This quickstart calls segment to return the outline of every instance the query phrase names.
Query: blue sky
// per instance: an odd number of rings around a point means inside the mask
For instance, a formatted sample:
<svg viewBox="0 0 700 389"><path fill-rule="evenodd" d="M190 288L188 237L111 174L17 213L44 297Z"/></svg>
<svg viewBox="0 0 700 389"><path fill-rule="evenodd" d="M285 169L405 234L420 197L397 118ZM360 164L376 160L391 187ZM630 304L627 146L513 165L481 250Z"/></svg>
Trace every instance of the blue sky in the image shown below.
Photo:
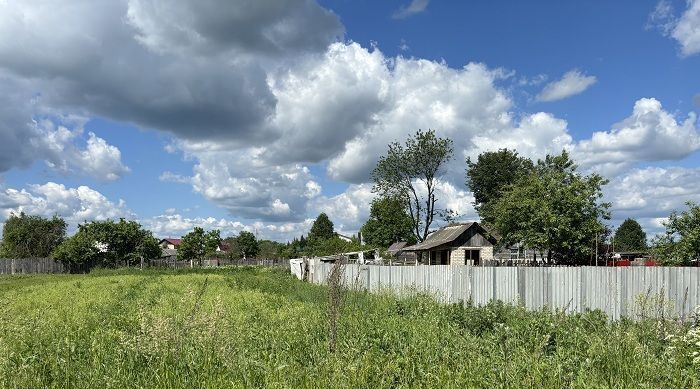
<svg viewBox="0 0 700 389"><path fill-rule="evenodd" d="M221 229L226 236L248 228L263 237L284 240L306 232L317 213L326 211L341 232L354 233L366 219L372 195L368 172L391 140L402 140L417 129L429 127L455 140L456 155L441 183L440 204L458 211L463 219L476 219L471 195L463 185L464 157L508 146L533 159L567 148L586 172L596 171L610 178L605 198L613 203L613 227L626 217L637 217L650 234L658 232L664 217L688 200L700 201L700 138L695 112L700 112L700 1L470 2L427 0L377 2L340 0L259 2L137 0L89 3L34 1L0 3L0 168L0 222L15 211L64 216L73 226L84 220L124 217L137 219L160 236L178 236L196 225Z"/></svg>

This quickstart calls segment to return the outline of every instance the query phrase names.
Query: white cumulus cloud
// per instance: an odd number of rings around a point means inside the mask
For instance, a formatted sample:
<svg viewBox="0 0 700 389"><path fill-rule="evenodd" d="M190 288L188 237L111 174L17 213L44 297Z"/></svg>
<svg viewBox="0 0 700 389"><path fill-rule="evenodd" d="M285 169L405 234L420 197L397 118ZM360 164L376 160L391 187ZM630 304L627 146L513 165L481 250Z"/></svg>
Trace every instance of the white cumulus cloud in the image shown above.
<svg viewBox="0 0 700 389"><path fill-rule="evenodd" d="M64 218L74 228L79 223L86 221L110 219L116 219L121 217L130 218L136 216L128 208L123 200L113 202L99 192L86 186L80 186L76 188L70 188L58 183L50 182L40 185L30 185L25 189L19 189L7 188L0 191L0 221L4 221L12 213L18 214L22 212L29 214L50 217L56 214Z"/></svg>
<svg viewBox="0 0 700 389"><path fill-rule="evenodd" d="M665 35L676 40L680 47L680 52L682 56L689 56L700 53L700 0L687 0L688 7L679 17L675 16L673 8L670 2L663 0L657 4L654 11L650 14L649 19L648 27L657 28Z"/></svg>
<svg viewBox="0 0 700 389"><path fill-rule="evenodd" d="M616 178L606 187L606 199L612 203L613 219L610 223L619 226L626 217L637 218L643 225L649 234L653 235L662 231L662 226L660 222L667 218L671 211L676 210L680 211L685 209L685 202L690 201L700 203L700 168L668 167L647 167L633 170L626 174Z"/></svg>
<svg viewBox="0 0 700 389"><path fill-rule="evenodd" d="M563 75L561 79L549 83L545 86L537 97L538 101L548 102L561 100L581 93L597 82L597 77L586 75L577 70L572 70Z"/></svg>
<svg viewBox="0 0 700 389"><path fill-rule="evenodd" d="M429 0L413 0L407 5L403 5L391 15L395 19L403 19L408 17L425 11L429 3Z"/></svg>
<svg viewBox="0 0 700 389"><path fill-rule="evenodd" d="M670 113L664 110L660 102L653 98L642 98L635 103L631 116L612 126L611 130L607 131L594 132L590 139L581 141L573 147L574 158L584 166L595 167L601 171L615 174L639 162L661 161L668 160L679 160L700 149L700 134L696 125L696 114L691 112L685 120L680 122Z"/></svg>

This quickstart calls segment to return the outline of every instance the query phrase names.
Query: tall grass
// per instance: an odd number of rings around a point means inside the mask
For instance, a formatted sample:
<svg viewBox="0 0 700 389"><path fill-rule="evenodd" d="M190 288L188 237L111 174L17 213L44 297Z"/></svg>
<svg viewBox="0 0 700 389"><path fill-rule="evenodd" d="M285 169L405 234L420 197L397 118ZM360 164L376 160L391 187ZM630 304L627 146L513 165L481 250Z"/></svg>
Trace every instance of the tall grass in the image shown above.
<svg viewBox="0 0 700 389"><path fill-rule="evenodd" d="M567 316L560 313L534 312L498 303L479 308L467 304L441 305L424 295L400 298L390 295L371 295L364 292L344 292L342 311L331 309L326 288L301 282L280 270L243 268L205 271L105 271L87 275L64 275L0 278L0 388L117 388L348 387L599 388L700 388L700 361L692 358L694 337L700 335L687 325L652 321L611 323L599 312ZM336 315L335 352L330 351L329 315Z"/></svg>

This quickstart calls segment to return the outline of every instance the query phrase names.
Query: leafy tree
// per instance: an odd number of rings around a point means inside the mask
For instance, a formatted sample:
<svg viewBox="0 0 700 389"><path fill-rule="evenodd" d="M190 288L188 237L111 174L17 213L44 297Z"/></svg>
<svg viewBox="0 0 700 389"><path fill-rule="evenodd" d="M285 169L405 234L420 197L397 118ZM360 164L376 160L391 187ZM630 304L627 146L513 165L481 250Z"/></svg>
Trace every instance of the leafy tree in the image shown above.
<svg viewBox="0 0 700 389"><path fill-rule="evenodd" d="M90 236L103 247L103 263L108 266L114 266L120 262L135 263L139 262L141 258L146 259L160 258L161 254L161 250L158 245L158 241L150 231L143 229L141 225L135 221L128 221L122 218L117 222L111 220L99 221L95 221L88 223L81 227Z"/></svg>
<svg viewBox="0 0 700 389"><path fill-rule="evenodd" d="M591 253L591 243L604 229L601 219L609 219L609 203L601 203L602 187L608 181L596 173L584 176L576 172L577 167L565 151L560 156L547 156L544 161L539 160L533 172L502 191L501 197L493 202L489 216L502 237L503 243L509 244L521 242L526 246L545 253L548 261L566 264L580 264L587 260Z"/></svg>
<svg viewBox="0 0 700 389"><path fill-rule="evenodd" d="M87 270L100 262L101 251L95 240L84 230L79 229L73 236L63 242L54 250L53 257L67 266L71 272L76 271L80 269Z"/></svg>
<svg viewBox="0 0 700 389"><path fill-rule="evenodd" d="M654 238L653 242L653 251L656 257L663 263L671 265L689 265L700 259L700 206L692 202L686 202L688 210L679 213L674 210L670 215L668 221L664 223L665 229L665 233Z"/></svg>
<svg viewBox="0 0 700 389"><path fill-rule="evenodd" d="M215 253L222 241L219 230L213 230L206 232L200 227L195 227L194 230L182 237L177 254L179 260L198 260L200 264L204 258Z"/></svg>
<svg viewBox="0 0 700 389"><path fill-rule="evenodd" d="M80 265L87 269L93 266L115 267L124 264L138 264L142 259L146 260L161 257L161 250L157 240L150 231L143 229L137 221L128 221L122 218L117 222L110 220L90 222L79 226L75 235L64 242L55 250L54 255L56 259L72 265Z"/></svg>
<svg viewBox="0 0 700 389"><path fill-rule="evenodd" d="M227 247L226 257L233 260L241 259L243 256L242 252L238 244L237 236L231 236L222 240L222 244L226 245Z"/></svg>
<svg viewBox="0 0 700 389"><path fill-rule="evenodd" d="M338 254L346 252L357 251L361 249L358 240L348 242L335 235L329 239L317 240L309 240L309 246L305 249L305 254L311 256L326 256Z"/></svg>
<svg viewBox="0 0 700 389"><path fill-rule="evenodd" d="M0 244L0 258L4 257L9 258L45 258L50 256L55 248L65 239L67 225L65 221L57 216L49 219L38 216L28 215L22 212L18 215L13 213L6 221L3 228L3 235L2 244Z"/></svg>
<svg viewBox="0 0 700 389"><path fill-rule="evenodd" d="M316 219L313 224L309 233L308 238L311 240L322 240L329 239L335 236L333 224L325 213L321 213Z"/></svg>
<svg viewBox="0 0 700 389"><path fill-rule="evenodd" d="M647 248L646 235L641 226L636 220L627 218L616 231L614 237L614 243L616 251L629 251L644 250Z"/></svg>
<svg viewBox="0 0 700 389"><path fill-rule="evenodd" d="M236 239L237 246L244 259L247 258L254 257L258 254L259 250L259 246L256 238L254 234L248 231L241 231Z"/></svg>
<svg viewBox="0 0 700 389"><path fill-rule="evenodd" d="M308 247L307 243L307 239L302 235L299 239L295 238L290 242L286 245L282 252L282 256L285 258L298 258L302 257L306 255L306 251Z"/></svg>
<svg viewBox="0 0 700 389"><path fill-rule="evenodd" d="M531 160L519 156L515 150L501 149L494 152L484 152L478 156L476 162L472 162L471 158L467 158L466 185L473 194L475 207L485 225L491 225L494 221L489 219L490 214L488 210L489 204L500 197L504 190L532 172L533 164Z"/></svg>
<svg viewBox="0 0 700 389"><path fill-rule="evenodd" d="M427 236L435 216L450 216L452 211L439 209L435 207L437 200L435 192L438 181L444 170L446 164L453 156L453 142L449 139L436 137L434 131L430 130L426 132L418 130L414 136L408 139L404 146L397 142L389 143L387 155L381 157L372 173L372 178L374 182L373 192L378 193L383 197L398 197L405 201L412 224L412 232L418 241L423 241Z"/></svg>
<svg viewBox="0 0 700 389"><path fill-rule="evenodd" d="M259 248L258 257L265 259L278 259L283 257L283 252L285 248L285 245L281 243L269 240L259 240L258 243Z"/></svg>
<svg viewBox="0 0 700 389"><path fill-rule="evenodd" d="M371 204L369 220L363 225L360 231L366 244L385 248L398 241L406 241L413 245L416 241L413 230L411 217L407 214L404 202L401 198L395 197L381 197L373 200Z"/></svg>

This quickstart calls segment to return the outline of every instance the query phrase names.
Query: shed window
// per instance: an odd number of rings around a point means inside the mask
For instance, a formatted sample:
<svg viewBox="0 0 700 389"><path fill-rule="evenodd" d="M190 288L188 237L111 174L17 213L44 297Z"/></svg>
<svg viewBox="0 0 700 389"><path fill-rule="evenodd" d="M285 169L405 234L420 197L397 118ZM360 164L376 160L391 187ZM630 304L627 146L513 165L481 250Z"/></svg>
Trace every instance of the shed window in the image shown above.
<svg viewBox="0 0 700 389"><path fill-rule="evenodd" d="M480 250L476 249L468 249L466 250L465 251L465 260L468 261L473 261L471 262L474 266L478 266L480 263Z"/></svg>

